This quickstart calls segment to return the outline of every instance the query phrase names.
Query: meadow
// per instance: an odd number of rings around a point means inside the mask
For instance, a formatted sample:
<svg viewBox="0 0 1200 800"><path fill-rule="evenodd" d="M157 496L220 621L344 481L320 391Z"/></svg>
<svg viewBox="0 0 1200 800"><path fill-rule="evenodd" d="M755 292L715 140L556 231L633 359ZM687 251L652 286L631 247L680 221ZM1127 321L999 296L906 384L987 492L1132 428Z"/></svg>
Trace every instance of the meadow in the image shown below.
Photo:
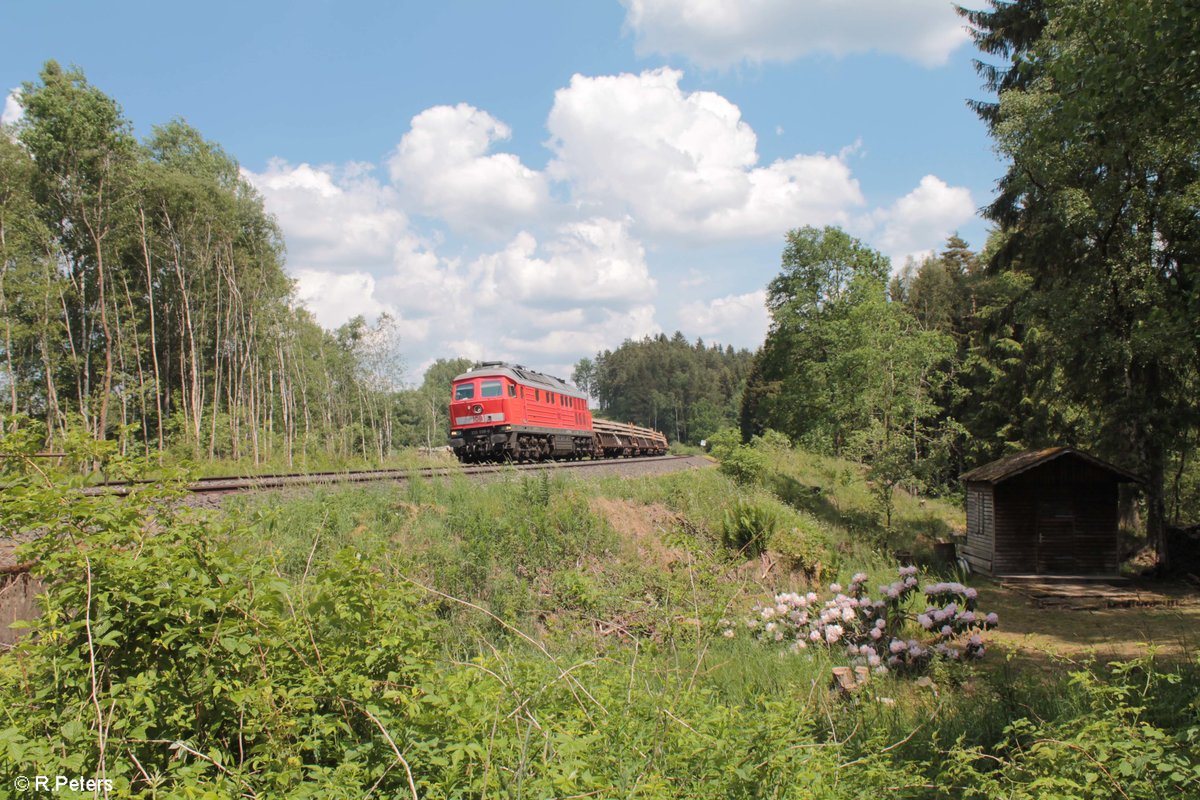
<svg viewBox="0 0 1200 800"><path fill-rule="evenodd" d="M83 497L25 475L10 486L3 499L7 518L45 532L28 550L49 587L44 614L18 649L0 656L0 786L11 787L18 776L70 774L112 781L112 797L776 798L1200 797L1200 695L1192 610L1117 609L1107 619L1116 637L1134 638L1139 621L1160 615L1161 648L1129 646L1109 662L1079 612L1031 610L1000 587L963 576L933 559L933 543L961 526L962 510L953 502L896 493L890 529L857 465L802 453L769 439L725 451L722 467L648 478L590 480L511 474L484 485L456 477L385 486L239 496L220 515L181 508L171 487L150 487L129 501ZM836 595L881 598L899 581L897 551L911 553L920 585L968 583L982 612L1000 610L998 628L979 631L986 652L978 659L930 654L866 672L861 684L841 688L832 670L867 663L845 649L858 621L824 625L811 647L765 635L764 611L783 598L817 594L814 610ZM889 606L888 634L927 644L933 635L920 620L925 604L915 586ZM1007 631L1010 614L1022 629L1050 631L1037 641Z"/></svg>

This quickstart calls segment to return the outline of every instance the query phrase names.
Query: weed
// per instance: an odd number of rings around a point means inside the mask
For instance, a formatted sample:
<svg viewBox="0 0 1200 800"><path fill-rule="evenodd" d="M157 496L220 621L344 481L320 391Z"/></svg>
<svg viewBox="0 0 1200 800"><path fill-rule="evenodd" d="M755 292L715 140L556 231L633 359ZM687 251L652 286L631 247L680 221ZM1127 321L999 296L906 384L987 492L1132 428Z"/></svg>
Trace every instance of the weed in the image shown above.
<svg viewBox="0 0 1200 800"><path fill-rule="evenodd" d="M727 508L722 523L722 543L727 550L742 558L752 558L757 557L767 550L778 525L778 516L769 506L750 500L738 499Z"/></svg>

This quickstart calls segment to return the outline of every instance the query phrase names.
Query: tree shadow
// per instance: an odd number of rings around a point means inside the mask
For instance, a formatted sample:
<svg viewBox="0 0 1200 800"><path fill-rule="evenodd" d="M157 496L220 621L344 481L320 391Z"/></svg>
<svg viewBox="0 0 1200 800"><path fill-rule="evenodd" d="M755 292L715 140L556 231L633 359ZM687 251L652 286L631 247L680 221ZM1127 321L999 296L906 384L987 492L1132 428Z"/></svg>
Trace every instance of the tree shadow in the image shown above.
<svg viewBox="0 0 1200 800"><path fill-rule="evenodd" d="M803 484L790 476L782 474L775 474L770 477L770 488L779 499L792 507L810 514L825 524L841 527L849 531L868 533L877 536L886 532L878 521L877 515L872 512L859 509L842 509L828 497L822 487Z"/></svg>

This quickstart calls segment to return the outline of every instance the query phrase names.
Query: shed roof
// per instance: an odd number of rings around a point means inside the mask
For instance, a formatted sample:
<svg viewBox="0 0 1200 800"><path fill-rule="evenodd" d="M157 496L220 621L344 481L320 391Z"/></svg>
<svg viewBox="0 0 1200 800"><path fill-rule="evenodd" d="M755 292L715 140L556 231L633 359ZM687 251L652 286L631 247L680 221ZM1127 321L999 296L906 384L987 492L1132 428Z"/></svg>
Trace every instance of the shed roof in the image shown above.
<svg viewBox="0 0 1200 800"><path fill-rule="evenodd" d="M977 467L961 475L960 479L966 482L979 482L997 484L1039 466L1064 456L1074 456L1099 468L1112 473L1119 482L1142 482L1136 475L1082 451L1060 446L1019 452Z"/></svg>

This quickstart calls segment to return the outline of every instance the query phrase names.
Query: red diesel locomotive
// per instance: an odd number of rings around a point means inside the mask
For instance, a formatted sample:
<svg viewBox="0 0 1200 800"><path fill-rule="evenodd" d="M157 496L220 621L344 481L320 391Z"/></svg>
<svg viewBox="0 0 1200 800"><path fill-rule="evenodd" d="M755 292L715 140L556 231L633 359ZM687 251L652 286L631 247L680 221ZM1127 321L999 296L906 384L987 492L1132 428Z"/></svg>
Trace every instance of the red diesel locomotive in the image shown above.
<svg viewBox="0 0 1200 800"><path fill-rule="evenodd" d="M501 461L508 460L522 461L651 455L661 455L667 451L665 435L650 429L593 418L583 393L560 379L505 362L484 362L455 378L449 412L451 428L450 446L461 462Z"/></svg>

